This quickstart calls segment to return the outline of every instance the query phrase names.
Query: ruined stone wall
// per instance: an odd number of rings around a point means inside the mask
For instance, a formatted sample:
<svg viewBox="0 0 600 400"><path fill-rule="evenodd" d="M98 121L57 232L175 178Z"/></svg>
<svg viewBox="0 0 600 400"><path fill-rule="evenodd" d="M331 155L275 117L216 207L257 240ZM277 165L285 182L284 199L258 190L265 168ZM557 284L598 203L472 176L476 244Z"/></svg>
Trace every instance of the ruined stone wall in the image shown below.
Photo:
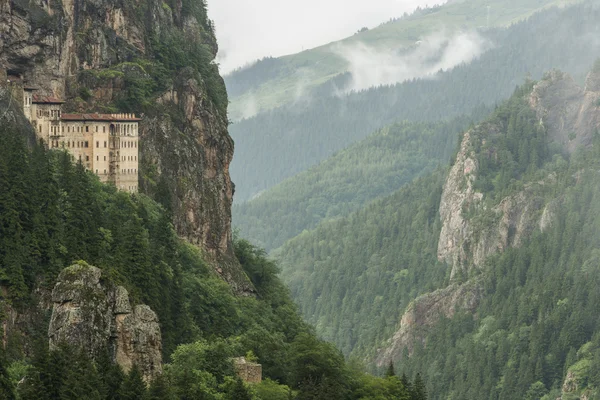
<svg viewBox="0 0 600 400"><path fill-rule="evenodd" d="M244 382L251 383L258 383L262 382L262 365L260 364L249 362L244 357L234 358L233 362L236 373Z"/></svg>

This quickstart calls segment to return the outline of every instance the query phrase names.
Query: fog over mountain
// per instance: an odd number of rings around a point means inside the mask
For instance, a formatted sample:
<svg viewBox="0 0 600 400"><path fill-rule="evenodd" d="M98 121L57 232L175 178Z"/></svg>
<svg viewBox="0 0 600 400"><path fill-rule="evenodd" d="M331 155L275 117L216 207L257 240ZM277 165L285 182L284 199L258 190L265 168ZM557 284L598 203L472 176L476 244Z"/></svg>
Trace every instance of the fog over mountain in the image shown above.
<svg viewBox="0 0 600 400"><path fill-rule="evenodd" d="M445 1L407 0L374 0L367 3L355 0L328 0L324 1L312 0L303 1L293 0L258 0L254 1L234 0L223 0L209 4L209 16L216 24L220 50L217 60L220 64L222 72L226 73L255 60L267 56L279 56L293 53L328 43L348 36L365 26L372 27L392 18L399 17L404 13L413 11L417 7L441 3Z"/></svg>

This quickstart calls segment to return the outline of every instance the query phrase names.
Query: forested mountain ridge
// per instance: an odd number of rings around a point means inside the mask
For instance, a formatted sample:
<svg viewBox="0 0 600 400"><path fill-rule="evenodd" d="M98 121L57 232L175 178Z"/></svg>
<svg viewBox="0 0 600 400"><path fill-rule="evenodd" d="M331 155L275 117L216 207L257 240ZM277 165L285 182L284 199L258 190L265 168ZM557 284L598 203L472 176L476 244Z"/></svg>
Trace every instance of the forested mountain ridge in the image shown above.
<svg viewBox="0 0 600 400"><path fill-rule="evenodd" d="M571 78L554 70L541 81L524 85L485 122L466 132L451 170L416 180L391 196L375 202L349 217L324 223L290 241L279 250L284 277L307 319L315 324L320 335L337 343L345 353L372 359L379 347L378 365L382 366L393 359L400 370L410 374L420 368L428 378L428 387L431 398L554 399L563 393L565 399L584 392L591 396L599 385L594 358L600 324L593 310L595 287L600 271L594 263L599 226L594 204L597 188L599 95L597 88L600 66L598 62L588 77L585 90L578 87Z"/></svg>
<svg viewBox="0 0 600 400"><path fill-rule="evenodd" d="M444 35L451 36L459 32L508 26L527 18L536 12L552 6L565 6L579 1L551 0L494 0L485 2L469 0L465 1L449 1L442 5L417 9L414 13L390 20L372 29L363 30L348 38L296 54L275 58L266 58L249 67L245 67L228 74L225 78L231 100L231 119L235 121L284 105L297 102L299 97L310 94L314 89L349 71L351 61L339 50L366 47L378 53L387 53L398 54L413 47L416 42L443 31Z"/></svg>
<svg viewBox="0 0 600 400"><path fill-rule="evenodd" d="M600 34L597 22L600 10L595 2L589 1L583 4L561 9L552 8L533 15L527 20L505 29L487 31L484 36L495 46L470 63L436 75L434 79L419 79L396 85L372 89L339 97L322 94L310 100L270 111L232 125L229 130L236 143L236 158L231 165L231 173L236 185L236 201L245 201L289 177L307 169L378 129L397 121L437 121L468 114L483 104L491 106L510 96L515 87L521 84L528 72L534 80L541 78L544 72L552 68L558 68L573 75L579 81L584 81L587 66L592 64L600 48L597 38Z"/></svg>
<svg viewBox="0 0 600 400"><path fill-rule="evenodd" d="M303 231L313 229L323 220L344 216L361 208L371 200L391 194L417 177L431 173L436 167L446 164L456 149L458 134L465 131L469 125L484 118L490 112L484 108L470 118L458 117L446 122L404 122L393 124L375 132L363 140L343 150L316 166L285 181L247 202L233 205L232 211L234 228L239 229L242 236L251 237L254 242L268 251L275 249Z"/></svg>

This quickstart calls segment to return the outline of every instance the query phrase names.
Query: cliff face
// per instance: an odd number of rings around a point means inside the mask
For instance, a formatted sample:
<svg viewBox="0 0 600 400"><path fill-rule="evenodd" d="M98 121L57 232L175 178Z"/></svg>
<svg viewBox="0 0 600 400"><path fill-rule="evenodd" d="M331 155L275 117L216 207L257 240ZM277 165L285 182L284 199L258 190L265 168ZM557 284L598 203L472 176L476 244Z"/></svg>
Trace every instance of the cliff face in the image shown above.
<svg viewBox="0 0 600 400"><path fill-rule="evenodd" d="M477 158L473 151L474 145L471 133L467 132L464 137L455 162L450 171L443 190L439 211L442 227L438 243L438 259L447 263L452 267L451 279L469 276L473 268L480 269L488 257L511 247L518 247L533 230L540 225L545 202L536 193L539 186L543 186L544 182L534 183L520 192L504 198L494 206L490 207L483 204L484 195L472 187L478 172ZM490 123L482 127L491 134L496 134L499 129ZM544 221L548 225L550 217L547 211Z"/></svg>
<svg viewBox="0 0 600 400"><path fill-rule="evenodd" d="M135 364L139 367L146 380L150 380L162 371L162 346L160 326L156 314L146 305L131 305L128 293L125 288L111 284L103 275L100 269L85 265L74 265L62 271L52 293L53 308L48 333L51 350L62 343L85 349L92 357L103 351L109 350L117 364L127 373Z"/></svg>
<svg viewBox="0 0 600 400"><path fill-rule="evenodd" d="M215 57L217 50L215 37L203 3L187 0L145 0L134 2L119 0L52 0L37 2L22 0L0 0L0 69L22 76L26 82L39 88L41 94L50 94L67 100L66 109L81 111L129 112L142 110L146 115L140 127L140 189L172 210L174 227L181 236L202 247L217 266L216 270L240 293L252 292L252 287L233 255L231 229L231 207L234 188L229 175L229 167L233 154L233 143L227 131L226 98L224 84L211 60Z"/></svg>
<svg viewBox="0 0 600 400"><path fill-rule="evenodd" d="M529 103L536 113L541 122L547 129L549 139L561 145L567 152L571 153L579 147L591 145L594 132L600 128L600 113L597 100L600 99L600 71L593 70L587 77L585 88L580 88L570 76L559 71L550 71L545 78L536 85L529 99Z"/></svg>

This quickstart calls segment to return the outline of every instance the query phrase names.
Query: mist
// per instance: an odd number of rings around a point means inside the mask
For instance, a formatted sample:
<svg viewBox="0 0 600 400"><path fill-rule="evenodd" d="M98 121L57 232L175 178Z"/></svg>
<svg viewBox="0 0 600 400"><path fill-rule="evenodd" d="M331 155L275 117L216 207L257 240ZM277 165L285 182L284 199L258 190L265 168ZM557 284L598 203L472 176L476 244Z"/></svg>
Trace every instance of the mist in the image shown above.
<svg viewBox="0 0 600 400"><path fill-rule="evenodd" d="M350 46L339 45L334 48L335 52L349 63L348 71L352 74L352 82L344 89L343 93L362 90L378 86L395 84L411 79L433 77L439 70L448 70L458 65L471 62L491 47L491 43L475 31L456 33L449 37L443 30L428 36L417 42L409 49L395 52L383 51L373 48L361 43Z"/></svg>
<svg viewBox="0 0 600 400"><path fill-rule="evenodd" d="M367 2L356 0L256 0L252 1L230 0L208 1L209 17L215 21L220 50L217 60L223 73L228 73L234 69L266 56L278 56L295 53L345 38L363 27L373 27L392 18L399 17L406 12L410 13L419 6L423 7L428 4L432 6L446 0L374 0Z"/></svg>

